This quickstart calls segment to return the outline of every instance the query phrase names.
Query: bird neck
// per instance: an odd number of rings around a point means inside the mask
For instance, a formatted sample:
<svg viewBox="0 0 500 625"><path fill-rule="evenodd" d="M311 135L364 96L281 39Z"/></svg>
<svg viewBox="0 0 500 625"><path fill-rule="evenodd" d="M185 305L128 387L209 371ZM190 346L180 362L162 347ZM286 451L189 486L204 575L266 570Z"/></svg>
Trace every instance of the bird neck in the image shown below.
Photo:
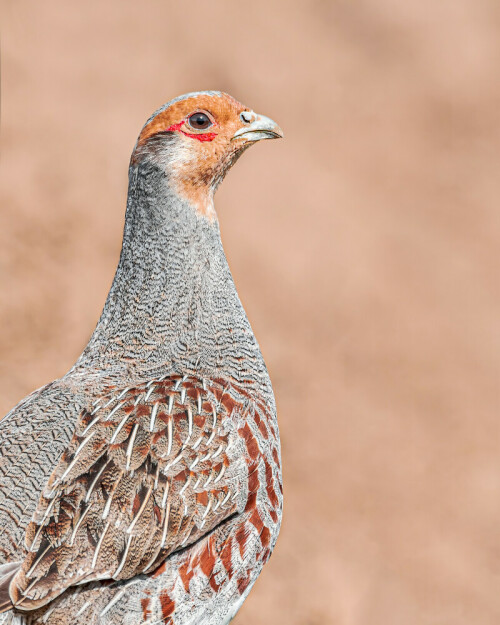
<svg viewBox="0 0 500 625"><path fill-rule="evenodd" d="M138 370L156 375L172 372L195 372L205 375L229 375L241 379L268 377L258 345L236 291L223 249L217 219L210 220L177 194L169 185L168 175L148 162L130 167L129 188L123 242L119 264L99 322L86 348L76 366L118 369Z"/></svg>

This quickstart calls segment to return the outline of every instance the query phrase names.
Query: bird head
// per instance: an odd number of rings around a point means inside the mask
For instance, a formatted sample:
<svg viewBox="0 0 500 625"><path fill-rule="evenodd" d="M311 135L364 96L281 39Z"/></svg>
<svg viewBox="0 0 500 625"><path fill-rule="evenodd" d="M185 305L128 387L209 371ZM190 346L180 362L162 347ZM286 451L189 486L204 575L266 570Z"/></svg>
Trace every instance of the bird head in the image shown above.
<svg viewBox="0 0 500 625"><path fill-rule="evenodd" d="M188 94L174 99L156 111L146 123L140 134L132 155L131 164L135 165L148 161L163 170L175 192L195 207L199 213L210 219L214 219L213 194L228 170L246 148L263 139L282 138L283 134L278 125L267 117L257 114L227 94L207 91Z"/></svg>

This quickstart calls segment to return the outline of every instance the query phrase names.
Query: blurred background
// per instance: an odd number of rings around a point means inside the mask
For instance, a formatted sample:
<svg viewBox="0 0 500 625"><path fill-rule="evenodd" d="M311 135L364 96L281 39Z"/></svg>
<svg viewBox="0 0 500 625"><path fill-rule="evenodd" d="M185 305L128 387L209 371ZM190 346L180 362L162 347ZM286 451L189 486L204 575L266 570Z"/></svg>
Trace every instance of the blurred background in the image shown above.
<svg viewBox="0 0 500 625"><path fill-rule="evenodd" d="M496 0L284 0L241 2L91 0L86 2L2 0L0 287L0 412L4 414L31 390L65 373L81 352L99 316L119 256L127 186L127 163L139 129L151 112L168 99L191 90L221 89L281 124L287 140L258 145L240 160L219 191L216 202L228 258L241 296L269 366L277 398L283 447L285 511L282 533L275 552L236 620L239 625L497 625L500 621L500 264L500 3Z"/></svg>

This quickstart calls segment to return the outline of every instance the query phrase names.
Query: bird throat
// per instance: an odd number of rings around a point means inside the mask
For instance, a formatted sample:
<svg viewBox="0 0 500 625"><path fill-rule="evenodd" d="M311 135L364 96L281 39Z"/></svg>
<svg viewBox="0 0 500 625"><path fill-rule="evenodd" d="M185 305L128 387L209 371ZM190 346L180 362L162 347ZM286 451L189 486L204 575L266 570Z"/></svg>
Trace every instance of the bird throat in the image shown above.
<svg viewBox="0 0 500 625"><path fill-rule="evenodd" d="M130 179L122 250L116 273L102 315L87 347L77 364L135 368L146 370L176 371L180 362L186 368L213 374L226 374L247 376L264 367L262 357L237 293L223 249L217 220L208 220L172 186L164 172L152 164L144 163L130 168ZM241 352L248 354L248 364L241 357Z"/></svg>

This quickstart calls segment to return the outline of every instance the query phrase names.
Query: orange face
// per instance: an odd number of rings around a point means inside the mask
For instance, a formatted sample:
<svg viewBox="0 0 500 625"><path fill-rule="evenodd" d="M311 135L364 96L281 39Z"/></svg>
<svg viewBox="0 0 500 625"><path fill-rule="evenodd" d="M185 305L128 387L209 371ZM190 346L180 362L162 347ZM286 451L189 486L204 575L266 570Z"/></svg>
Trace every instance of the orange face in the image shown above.
<svg viewBox="0 0 500 625"><path fill-rule="evenodd" d="M279 127L269 118L258 115L227 94L216 92L202 92L177 98L158 111L146 124L142 130L132 156L132 165L146 158L153 159L167 171L170 183L181 196L195 206L200 213L212 219L215 215L213 207L213 194L229 168L248 146L262 139L277 138L283 136ZM163 138L170 140L162 142Z"/></svg>

